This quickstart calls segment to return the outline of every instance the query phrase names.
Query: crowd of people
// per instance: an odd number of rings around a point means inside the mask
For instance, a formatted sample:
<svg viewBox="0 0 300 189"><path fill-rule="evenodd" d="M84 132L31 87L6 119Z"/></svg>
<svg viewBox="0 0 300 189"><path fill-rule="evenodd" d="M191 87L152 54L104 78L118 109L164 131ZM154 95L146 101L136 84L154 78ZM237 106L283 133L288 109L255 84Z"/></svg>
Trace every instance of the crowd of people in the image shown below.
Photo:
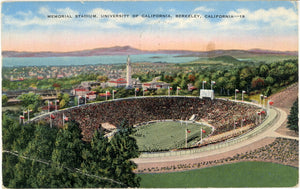
<svg viewBox="0 0 300 189"><path fill-rule="evenodd" d="M71 120L77 121L80 125L85 140L90 140L95 129L99 128L102 123L108 123L119 127L120 123L125 119L129 122L129 125L133 125L153 120L163 120L167 119L176 120L188 120L192 115L196 115L196 121L204 121L214 126L215 128L213 135L217 135L249 124L256 125L258 118L257 112L261 110L257 107L252 105L225 100L217 99L202 99L195 97L171 97L156 97L134 98L122 99L91 104L83 105L52 113L52 122L53 126L62 127L64 116ZM44 116L43 118L49 122L50 116Z"/></svg>
<svg viewBox="0 0 300 189"><path fill-rule="evenodd" d="M200 161L196 163L185 163L168 166L157 167L159 166L148 168L134 170L139 173L160 172L165 172L180 171L185 170L202 168L214 166L219 165L239 162L246 161L258 161L278 163L282 164L287 165L298 167L299 155L298 148L299 144L298 140L277 137L274 142L263 147L243 153L239 153L225 158L206 161Z"/></svg>

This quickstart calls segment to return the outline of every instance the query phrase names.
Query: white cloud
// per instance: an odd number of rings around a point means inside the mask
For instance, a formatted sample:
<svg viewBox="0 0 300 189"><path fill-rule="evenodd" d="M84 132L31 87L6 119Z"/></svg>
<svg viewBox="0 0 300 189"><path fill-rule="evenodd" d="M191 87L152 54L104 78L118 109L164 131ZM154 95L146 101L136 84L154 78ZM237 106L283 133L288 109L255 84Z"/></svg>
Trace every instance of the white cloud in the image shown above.
<svg viewBox="0 0 300 189"><path fill-rule="evenodd" d="M275 26L279 24L283 24L283 26L297 26L298 22L298 16L296 12L291 8L287 9L283 7L279 7L275 9L272 8L267 10L263 9L260 9L254 12L250 13L247 17L248 20L251 21L262 21L268 23Z"/></svg>
<svg viewBox="0 0 300 189"><path fill-rule="evenodd" d="M140 16L134 18L130 13L129 17L123 18L111 18L107 19L99 18L92 18L76 19L65 18L55 19L47 18L47 15L56 15L54 14L68 15L87 14L100 16L101 15L125 15L121 12L117 13L109 9L96 8L88 12L79 12L68 7L54 10L51 10L47 7L41 7L35 12L17 12L16 15L21 15L21 17L16 17L13 15L3 15L3 20L4 24L14 25L14 26L19 27L32 25L47 26L55 26L78 27L76 26L85 27L89 27L97 29L121 28L125 26L139 26L139 28L148 29L156 26L162 29L184 29L195 30L203 32L222 32L235 31L233 32L244 31L258 30L270 31L287 27L295 27L298 23L298 17L296 12L291 8L289 9L281 7L270 9L261 9L253 11L246 9L239 9L231 11L225 14L232 15L245 15L245 18L234 18L214 19L204 18L203 13L200 14L196 11L203 12L215 11L214 10L203 6L194 9L191 13L201 16L201 18L176 18L173 14L180 14L174 9L170 9L167 11L172 12L172 18L144 18ZM39 15L45 15L43 17Z"/></svg>
<svg viewBox="0 0 300 189"><path fill-rule="evenodd" d="M114 28L121 24L135 25L143 23L145 20L146 19L140 16L136 17L133 18L130 14L129 17L111 17L108 19L103 19L102 20L101 15L119 15L123 16L127 14L120 12L121 13L116 13L108 9L96 8L89 12L88 14L96 15L101 18L98 18L100 19L95 21L102 24L103 26L107 24L109 25L104 27L113 26L113 28Z"/></svg>
<svg viewBox="0 0 300 189"><path fill-rule="evenodd" d="M45 15L47 15L51 14L50 10L46 7L40 7L38 11L39 14L47 16Z"/></svg>
<svg viewBox="0 0 300 189"><path fill-rule="evenodd" d="M200 11L198 12L211 12L216 10L212 8L208 8L204 6L201 6L196 8L195 7L194 12Z"/></svg>
<svg viewBox="0 0 300 189"><path fill-rule="evenodd" d="M24 17L28 17L33 15L32 11L24 12L20 12L22 11L16 13L16 14L21 16Z"/></svg>
<svg viewBox="0 0 300 189"><path fill-rule="evenodd" d="M279 8L261 9L255 11L251 11L247 9L238 9L234 11L230 11L226 14L231 15L244 15L246 18L240 18L222 19L217 25L220 30L238 30L243 31L258 30L256 31L262 30L266 33L267 32L275 32L281 31L289 27L296 27L298 23L298 17L296 12L292 9L287 9L283 7L277 7Z"/></svg>
<svg viewBox="0 0 300 189"><path fill-rule="evenodd" d="M73 10L68 7L67 8L61 9L57 9L57 13L59 14L66 15L75 15L79 14L78 11Z"/></svg>
<svg viewBox="0 0 300 189"><path fill-rule="evenodd" d="M108 9L96 8L91 11L86 14L104 15L106 15L115 14L110 10Z"/></svg>

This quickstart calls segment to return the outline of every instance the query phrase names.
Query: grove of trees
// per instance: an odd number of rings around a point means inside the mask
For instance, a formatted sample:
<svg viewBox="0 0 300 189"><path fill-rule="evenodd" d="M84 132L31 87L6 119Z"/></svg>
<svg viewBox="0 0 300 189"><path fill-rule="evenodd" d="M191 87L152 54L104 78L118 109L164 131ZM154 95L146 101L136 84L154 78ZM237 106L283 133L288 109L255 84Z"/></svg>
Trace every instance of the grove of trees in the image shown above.
<svg viewBox="0 0 300 189"><path fill-rule="evenodd" d="M94 131L94 136L90 142L83 142L81 132L76 122L71 121L66 124L64 128L59 129L55 128L51 128L42 123L20 125L10 113L3 113L3 160L2 164L3 176L3 183L5 187L20 188L69 188L74 187L79 188L120 187L138 187L140 180L132 171L137 167L130 159L138 157L139 154L135 139L129 136L132 130L126 122L121 123L122 129L115 136L110 139L106 138L100 130Z"/></svg>
<svg viewBox="0 0 300 189"><path fill-rule="evenodd" d="M276 62L269 64L262 63L257 65L250 65L238 66L225 69L221 69L215 66L208 67L204 68L200 68L197 70L191 70L188 72L184 72L180 70L176 73L168 74L163 74L162 80L167 82L171 84L174 90L178 86L183 90L187 89L187 84L192 83L196 88L201 89L202 87L202 82L206 80L205 88L210 90L211 86L211 81L215 81L217 83L212 87L218 95L233 95L235 90L235 89L244 90L249 94L263 93L263 94L268 96L274 93L282 87L287 86L293 83L298 81L298 60L286 60L281 62ZM180 65L183 67L185 65Z"/></svg>

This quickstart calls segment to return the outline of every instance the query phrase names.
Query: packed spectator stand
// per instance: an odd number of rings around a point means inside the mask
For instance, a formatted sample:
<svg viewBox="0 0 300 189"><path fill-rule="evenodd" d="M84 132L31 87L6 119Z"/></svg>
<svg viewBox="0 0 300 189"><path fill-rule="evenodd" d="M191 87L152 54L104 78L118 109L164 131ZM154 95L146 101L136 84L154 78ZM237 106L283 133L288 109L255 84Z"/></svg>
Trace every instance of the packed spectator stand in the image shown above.
<svg viewBox="0 0 300 189"><path fill-rule="evenodd" d="M209 123L215 127L215 132L211 135L216 135L238 128L251 125L251 128L259 124L257 112L261 112L261 108L250 104L242 103L221 99L202 99L195 97L167 96L165 97L149 97L135 98L117 99L115 100L89 104L78 106L63 110L51 112L52 117L47 114L36 119L34 121L44 120L48 123L50 118L53 126L59 127L63 127L63 116L68 117L68 119L78 122L82 130L83 140L89 141L91 138L95 129L98 129L101 124L106 123L114 125L118 128L121 122L125 119L129 122L129 125L133 125L154 120L163 120L167 119L178 120L188 120L191 116L196 115L196 121ZM265 113L260 115L262 116L261 120L263 120L266 115Z"/></svg>

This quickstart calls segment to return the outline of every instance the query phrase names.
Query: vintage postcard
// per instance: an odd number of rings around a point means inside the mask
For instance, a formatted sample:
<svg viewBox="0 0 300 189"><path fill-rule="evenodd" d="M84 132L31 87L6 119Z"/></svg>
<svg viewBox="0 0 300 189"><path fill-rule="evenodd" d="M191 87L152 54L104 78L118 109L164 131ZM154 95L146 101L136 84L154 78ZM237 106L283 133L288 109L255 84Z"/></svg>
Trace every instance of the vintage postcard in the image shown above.
<svg viewBox="0 0 300 189"><path fill-rule="evenodd" d="M299 5L297 1L13 1L4 1L1 5L2 105L2 186L8 188L181 188L269 187L297 187L299 178L298 89Z"/></svg>

